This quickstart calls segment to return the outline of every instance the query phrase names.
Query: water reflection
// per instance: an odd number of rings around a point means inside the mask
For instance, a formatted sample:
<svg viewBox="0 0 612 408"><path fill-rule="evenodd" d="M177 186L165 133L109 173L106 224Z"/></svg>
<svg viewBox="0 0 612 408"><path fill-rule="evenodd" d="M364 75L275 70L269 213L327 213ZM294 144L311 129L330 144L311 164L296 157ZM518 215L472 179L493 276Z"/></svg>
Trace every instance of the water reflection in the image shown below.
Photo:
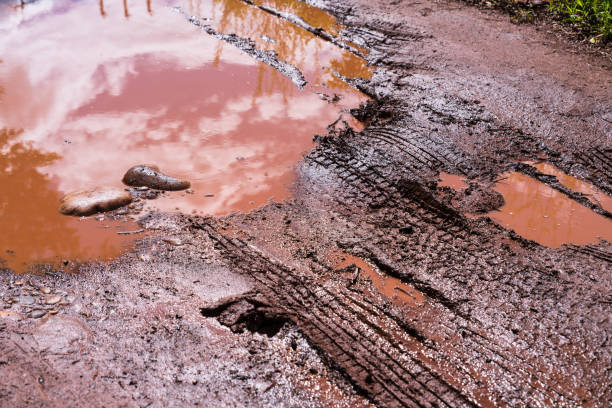
<svg viewBox="0 0 612 408"><path fill-rule="evenodd" d="M490 217L500 224L513 230L524 237L550 247L558 247L563 244L571 243L581 245L598 242L600 238L612 241L612 221L596 213L548 186L521 173L514 172L504 175L504 179L497 184L494 189L503 195L506 203L498 212L491 213Z"/></svg>
<svg viewBox="0 0 612 408"><path fill-rule="evenodd" d="M309 83L309 89L317 92L338 94L343 100L346 108L366 99L334 75L334 71L352 79L357 77L368 78L372 76L372 68L367 65L366 61L345 50L338 47L291 23L249 5L240 0L203 0L183 2L184 6L188 13L202 18L209 19L214 28L221 33L237 35L244 38L248 38L255 42L258 48L275 51L281 59L299 68ZM314 12L315 8L299 1L256 1L255 4L264 4L280 11L290 12L303 18L313 26L321 26L336 34L339 27L331 16L318 9Z"/></svg>
<svg viewBox="0 0 612 408"><path fill-rule="evenodd" d="M4 196L3 215L3 231L12 231L1 244L0 251L8 250L9 240L38 260L45 253L59 253L59 248L46 246L45 241L70 242L66 247L103 245L90 241L98 236L95 223L57 217L58 200L63 193L97 185L119 185L125 170L138 163L155 163L167 173L192 180L194 194L174 193L152 203L158 208L218 214L251 209L273 199L281 200L288 196L288 187L293 177L293 165L312 144L313 134L325 132L326 126L338 117L346 103L364 100L363 96L348 89L344 91L347 98L332 106L313 93L297 89L289 79L238 50L206 35L165 6L178 4L170 0L152 6L150 2L104 3L42 0L17 11L0 10L0 81L5 91L0 97L0 126L24 130L13 135L10 143L26 146L34 152L47 152L55 159L38 162L29 161L22 154L22 167L40 178L35 191L22 187L37 184L22 177L9 191L19 192ZM281 47L288 56L320 70L326 54L341 59L338 53L323 52L329 44L296 27L272 22L265 13L252 7L246 12L243 3L213 1L209 3L191 3L194 9L208 10L225 27L242 27L256 33L258 24L273 29L285 39ZM24 230L28 219L18 211L26 202L35 203L39 222L29 224L30 235L40 236L40 242L33 240L31 246L10 236ZM41 233L47 228L73 232L58 240ZM3 170L3 187L10 174ZM85 234L84 225L93 226Z"/></svg>
<svg viewBox="0 0 612 408"><path fill-rule="evenodd" d="M599 190L590 184L565 173L550 163L543 162L534 164L532 165L542 173L555 176L561 184L577 192L585 194L592 202L599 205L606 210L612 212L612 198L605 193Z"/></svg>
<svg viewBox="0 0 612 408"><path fill-rule="evenodd" d="M16 141L23 132L0 128L0 185L4 191L0 198L0 259L4 260L3 266L19 271L24 270L26 264L33 261L56 262L63 258L76 259L85 259L106 258L118 255L130 238L117 236L117 226L121 229L132 226L121 223L84 223L77 219L65 217L59 214L55 205L50 206L46 203L57 203L61 197L52 178L41 172L40 168L62 159L57 154L41 152L30 145Z"/></svg>

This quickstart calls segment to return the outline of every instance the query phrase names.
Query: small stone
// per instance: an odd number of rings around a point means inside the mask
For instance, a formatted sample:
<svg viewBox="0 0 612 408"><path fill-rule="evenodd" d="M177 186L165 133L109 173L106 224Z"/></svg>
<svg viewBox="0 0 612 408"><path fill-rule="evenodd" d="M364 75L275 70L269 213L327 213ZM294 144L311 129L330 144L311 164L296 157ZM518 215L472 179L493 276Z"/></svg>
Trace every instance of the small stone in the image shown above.
<svg viewBox="0 0 612 408"><path fill-rule="evenodd" d="M185 192L189 194L194 194L194 190L190 188L185 191Z"/></svg>
<svg viewBox="0 0 612 408"><path fill-rule="evenodd" d="M138 257L139 260L145 262L150 261L151 259L150 255L146 254L139 254Z"/></svg>
<svg viewBox="0 0 612 408"><path fill-rule="evenodd" d="M25 283L24 279L19 279L14 282L14 285L19 286L21 286L25 284Z"/></svg>
<svg viewBox="0 0 612 408"><path fill-rule="evenodd" d="M41 318L46 315L46 311L38 309L34 309L29 315L29 317L34 318Z"/></svg>
<svg viewBox="0 0 612 408"><path fill-rule="evenodd" d="M100 212L110 211L131 203L132 199L129 193L113 187L97 187L92 189L76 191L63 197L59 208L60 213L65 215L86 216Z"/></svg>
<svg viewBox="0 0 612 408"><path fill-rule="evenodd" d="M56 315L58 312L58 310L52 309L54 310L51 310L47 313L51 315Z"/></svg>
<svg viewBox="0 0 612 408"><path fill-rule="evenodd" d="M208 197L214 197L214 194L206 194L203 196Z"/></svg>
<svg viewBox="0 0 612 408"><path fill-rule="evenodd" d="M403 234L411 234L414 232L414 228L410 225L406 225L408 226L401 227L399 230L400 233Z"/></svg>
<svg viewBox="0 0 612 408"><path fill-rule="evenodd" d="M151 200L154 199L158 198L161 193L161 191L157 190L150 190L145 193L144 194L144 198Z"/></svg>
<svg viewBox="0 0 612 408"><path fill-rule="evenodd" d="M18 302L22 304L27 305L35 303L35 298L31 296L19 296L18 298Z"/></svg>
<svg viewBox="0 0 612 408"><path fill-rule="evenodd" d="M53 297L49 297L45 302L45 304L52 305L57 303L61 301L61 296L51 296Z"/></svg>
<svg viewBox="0 0 612 408"><path fill-rule="evenodd" d="M170 244L175 246L179 246L183 244L181 240L177 238L173 237L165 237L167 238L163 238L163 241Z"/></svg>
<svg viewBox="0 0 612 408"><path fill-rule="evenodd" d="M44 287L39 290L44 294L49 294L51 293L51 289L47 287Z"/></svg>
<svg viewBox="0 0 612 408"><path fill-rule="evenodd" d="M124 176L122 181L128 186L139 187L144 186L155 189L173 191L184 190L190 188L190 182L169 176L161 172L157 166L153 165L138 165L129 169Z"/></svg>

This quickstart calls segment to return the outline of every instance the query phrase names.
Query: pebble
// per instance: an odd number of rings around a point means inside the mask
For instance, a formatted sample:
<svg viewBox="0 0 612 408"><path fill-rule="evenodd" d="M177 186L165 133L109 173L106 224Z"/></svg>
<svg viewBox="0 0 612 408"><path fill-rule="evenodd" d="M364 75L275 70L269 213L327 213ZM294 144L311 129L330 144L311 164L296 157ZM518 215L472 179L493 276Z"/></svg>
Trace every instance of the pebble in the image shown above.
<svg viewBox="0 0 612 408"><path fill-rule="evenodd" d="M42 287L44 288L40 288L40 291L44 294L49 294L51 293L51 289L47 287Z"/></svg>
<svg viewBox="0 0 612 408"><path fill-rule="evenodd" d="M129 193L117 188L111 187L96 187L91 189L75 191L63 197L59 208L59 212L66 215L85 216L100 212L110 211L131 203L132 199Z"/></svg>
<svg viewBox="0 0 612 408"><path fill-rule="evenodd" d="M49 298L45 301L46 304L51 305L55 304L61 301L61 296L53 296Z"/></svg>
<svg viewBox="0 0 612 408"><path fill-rule="evenodd" d="M14 285L19 286L24 285L25 282L24 279L19 279L14 282Z"/></svg>
<svg viewBox="0 0 612 408"><path fill-rule="evenodd" d="M44 316L45 316L46 312L44 310L36 309L29 314L29 317L34 318L40 318Z"/></svg>
<svg viewBox="0 0 612 408"><path fill-rule="evenodd" d="M163 241L170 244L175 246L179 246L183 244L181 240L177 238L171 237L166 237L168 238L163 238Z"/></svg>
<svg viewBox="0 0 612 408"><path fill-rule="evenodd" d="M190 188L191 189L187 189L186 192L186 193L190 194L194 194L194 190Z"/></svg>
<svg viewBox="0 0 612 408"><path fill-rule="evenodd" d="M27 305L35 303L35 298L31 296L19 296L18 298L18 302L22 304Z"/></svg>
<svg viewBox="0 0 612 408"><path fill-rule="evenodd" d="M154 189L160 190L175 191L188 189L191 185L189 181L172 177L162 173L158 167L154 165L137 165L129 169L125 174L122 180L125 185L136 187L140 187L145 186Z"/></svg>

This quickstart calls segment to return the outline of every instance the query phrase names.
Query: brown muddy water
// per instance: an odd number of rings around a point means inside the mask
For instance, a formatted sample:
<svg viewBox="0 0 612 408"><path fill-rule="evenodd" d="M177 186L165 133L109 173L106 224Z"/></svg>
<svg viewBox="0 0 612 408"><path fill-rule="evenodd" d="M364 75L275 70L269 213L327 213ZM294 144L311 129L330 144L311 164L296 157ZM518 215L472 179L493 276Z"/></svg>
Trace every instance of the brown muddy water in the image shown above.
<svg viewBox="0 0 612 408"><path fill-rule="evenodd" d="M120 187L124 171L137 164L152 162L171 175L191 180L193 193L173 192L148 202L148 208L216 215L253 209L270 201L289 197L294 165L313 145L313 135L327 132L326 126L342 117L350 126L360 127L345 111L368 99L338 77L370 77L371 70L362 59L290 22L238 0L86 2L63 0L32 2L18 8L15 3L0 3L0 176L3 193L0 202L0 257L10 269L23 270L25 264L70 259L104 259L118 255L133 237L116 232L138 230L133 222L70 218L57 213L60 198L71 191L105 185ZM220 33L250 38L260 50L275 50L279 59L297 67L309 83L302 89L281 73L191 24L184 15L196 15ZM330 15L299 2L260 1L256 3L298 15L302 21L336 34L341 28Z"/></svg>
<svg viewBox="0 0 612 408"><path fill-rule="evenodd" d="M458 191L467 187L469 187L465 181L465 177L457 175L441 172L439 175L440 180L438 183L438 187L450 187Z"/></svg>
<svg viewBox="0 0 612 408"><path fill-rule="evenodd" d="M425 300L424 294L397 278L388 275L379 271L363 259L343 252L334 253L329 257L335 268L340 269L353 265L357 267L361 278L369 280L377 291L382 295L398 305L420 306Z"/></svg>
<svg viewBox="0 0 612 408"><path fill-rule="evenodd" d="M521 173L512 172L502 176L502 180L495 185L494 189L504 196L505 204L500 210L489 214L492 219L501 225L513 230L522 236L546 246L555 247L570 243L580 245L599 242L599 238L612 241L612 221L598 214L545 184Z"/></svg>
<svg viewBox="0 0 612 408"><path fill-rule="evenodd" d="M486 214L493 220L504 227L513 230L523 237L552 248L567 244L585 245L599 242L600 239L612 240L612 221L586 207L547 185L524 174L517 172L510 172L500 176L493 189L503 195L505 203L499 210ZM612 199L590 184L569 175L549 163L542 162L538 163L530 163L542 173L555 176L561 184L577 192L586 194L589 199L609 212L612 207ZM464 177L440 172L438 187L450 187L458 191L467 187Z"/></svg>

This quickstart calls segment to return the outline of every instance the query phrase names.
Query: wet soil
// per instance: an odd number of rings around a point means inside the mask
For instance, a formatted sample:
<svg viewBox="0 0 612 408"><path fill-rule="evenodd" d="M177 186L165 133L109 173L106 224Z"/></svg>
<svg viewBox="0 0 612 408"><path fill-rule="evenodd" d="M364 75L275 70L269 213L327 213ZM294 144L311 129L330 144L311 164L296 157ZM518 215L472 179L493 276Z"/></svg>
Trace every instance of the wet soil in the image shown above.
<svg viewBox="0 0 612 408"><path fill-rule="evenodd" d="M350 0L311 2L335 16L342 29L320 35L328 43L350 43L369 50L366 58L377 67L370 79L346 80L372 98L372 102L351 112L366 125L361 131L331 128L297 166L292 198L221 218L159 213L143 217L139 224L151 233L135 251L112 263L87 265L79 276L54 273L37 278L24 294L14 275L2 271L4 312L0 334L11 349L0 368L9 385L2 389L2 400L26 407L28 397L40 405L81 398L148 406L180 404L215 406L315 406L372 404L379 407L478 406L608 407L612 402L609 372L611 364L612 247L609 241L548 247L487 217L466 217L459 194L470 188L481 192L477 205L492 204L494 186L511 171L530 178L607 221L611 218L601 199L594 201L560 175L525 164L545 162L607 196L612 193L611 65L609 61L573 53L562 43L551 40L537 27L512 25L508 17L454 3ZM45 296L82 296L82 306L41 306L30 292L42 284L53 289ZM252 55L251 45L192 18L193 24ZM441 172L463 176L469 187L439 186ZM76 346L68 355L52 352L67 342ZM399 286L410 293L410 299L392 295ZM254 386L263 377L276 384ZM322 377L333 389L316 386ZM282 14L256 8L277 18Z"/></svg>

